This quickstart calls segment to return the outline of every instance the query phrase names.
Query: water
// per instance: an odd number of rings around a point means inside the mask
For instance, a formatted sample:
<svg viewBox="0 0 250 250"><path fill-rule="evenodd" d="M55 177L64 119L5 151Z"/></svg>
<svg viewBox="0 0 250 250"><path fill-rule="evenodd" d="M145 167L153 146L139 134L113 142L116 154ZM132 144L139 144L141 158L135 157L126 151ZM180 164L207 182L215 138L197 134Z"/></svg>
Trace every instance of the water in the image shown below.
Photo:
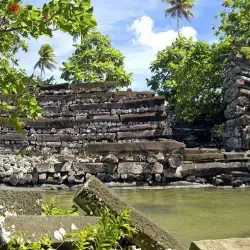
<svg viewBox="0 0 250 250"><path fill-rule="evenodd" d="M187 250L192 240L217 239L239 237L250 237L250 189L177 189L155 190L140 190L132 189L128 190L120 189L115 189L120 197L136 208L164 229L167 229ZM46 196L46 200L55 197L57 202L64 208L72 206L72 198L75 192L49 192Z"/></svg>

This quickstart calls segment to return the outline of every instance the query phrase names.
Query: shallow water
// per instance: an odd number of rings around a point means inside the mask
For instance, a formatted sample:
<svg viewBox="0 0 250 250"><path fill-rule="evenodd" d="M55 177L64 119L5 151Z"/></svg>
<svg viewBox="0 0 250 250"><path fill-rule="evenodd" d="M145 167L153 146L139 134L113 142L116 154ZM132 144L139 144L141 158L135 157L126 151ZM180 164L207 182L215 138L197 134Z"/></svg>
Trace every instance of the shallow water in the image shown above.
<svg viewBox="0 0 250 250"><path fill-rule="evenodd" d="M174 189L158 190L116 189L115 192L124 200L147 216L152 220L163 228L168 230L187 250L190 245L190 242L195 240L216 239L238 237L250 237L250 189ZM47 193L45 200L55 197L56 201L63 207L70 207L72 204L72 199L75 192L57 192L53 191Z"/></svg>

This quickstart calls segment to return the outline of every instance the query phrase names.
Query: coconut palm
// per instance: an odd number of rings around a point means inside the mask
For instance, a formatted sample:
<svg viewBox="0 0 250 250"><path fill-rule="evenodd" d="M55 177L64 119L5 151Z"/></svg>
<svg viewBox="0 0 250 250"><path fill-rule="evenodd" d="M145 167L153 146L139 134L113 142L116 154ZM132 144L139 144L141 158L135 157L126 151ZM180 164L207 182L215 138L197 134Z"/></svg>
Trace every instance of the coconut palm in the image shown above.
<svg viewBox="0 0 250 250"><path fill-rule="evenodd" d="M56 68L55 63L56 65L56 59L55 61L56 56L54 52L54 49L48 44L43 44L38 52L39 56L40 56L38 62L35 64L34 69L34 73L37 67L38 68L41 70L41 79L44 72L45 73L46 68L47 69L51 71Z"/></svg>
<svg viewBox="0 0 250 250"><path fill-rule="evenodd" d="M180 20L181 18L185 18L186 20L191 21L191 19L194 15L191 11L191 10L196 4L195 5L195 0L161 0L161 2L168 3L169 6L170 7L165 10L165 17L169 16L172 18L176 18L177 20L177 28L178 34L180 37Z"/></svg>

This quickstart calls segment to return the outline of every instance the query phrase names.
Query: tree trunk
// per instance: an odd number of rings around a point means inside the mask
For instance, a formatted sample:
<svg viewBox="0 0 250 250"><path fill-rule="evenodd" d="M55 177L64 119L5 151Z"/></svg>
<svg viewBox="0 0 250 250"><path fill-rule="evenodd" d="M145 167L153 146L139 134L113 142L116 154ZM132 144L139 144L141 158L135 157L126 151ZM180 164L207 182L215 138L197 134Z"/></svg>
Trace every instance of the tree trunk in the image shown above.
<svg viewBox="0 0 250 250"><path fill-rule="evenodd" d="M177 27L178 37L180 37L180 18L177 14Z"/></svg>

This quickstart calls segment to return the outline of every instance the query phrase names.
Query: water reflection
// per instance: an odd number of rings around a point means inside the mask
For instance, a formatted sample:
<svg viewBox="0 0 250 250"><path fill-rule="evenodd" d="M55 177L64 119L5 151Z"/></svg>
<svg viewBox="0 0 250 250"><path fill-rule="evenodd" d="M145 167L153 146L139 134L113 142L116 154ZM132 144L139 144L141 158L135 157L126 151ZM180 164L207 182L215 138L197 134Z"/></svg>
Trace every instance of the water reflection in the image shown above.
<svg viewBox="0 0 250 250"><path fill-rule="evenodd" d="M231 189L227 190L221 189L178 189L156 190L126 190L116 189L115 192L124 200L139 210L154 221L163 228L168 230L178 240L182 242L187 250L192 240L215 239L222 238L245 237L250 237L250 215L249 211L250 205L250 189ZM72 204L72 199L75 192L54 192L47 192L46 198L47 200L53 197L64 207L70 207Z"/></svg>

